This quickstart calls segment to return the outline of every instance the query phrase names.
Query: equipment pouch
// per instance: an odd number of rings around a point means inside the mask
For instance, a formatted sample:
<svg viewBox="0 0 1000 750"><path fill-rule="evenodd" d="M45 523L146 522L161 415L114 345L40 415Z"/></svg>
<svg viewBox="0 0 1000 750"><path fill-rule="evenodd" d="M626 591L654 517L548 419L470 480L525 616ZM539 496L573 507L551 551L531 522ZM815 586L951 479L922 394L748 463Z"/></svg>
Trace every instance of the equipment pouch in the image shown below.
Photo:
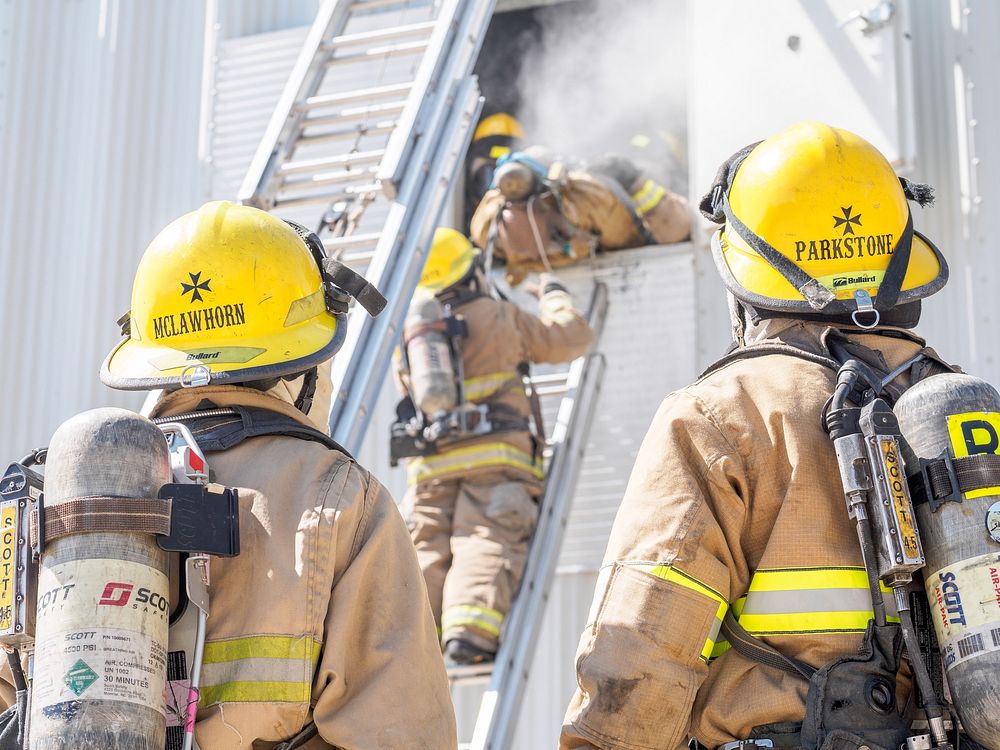
<svg viewBox="0 0 1000 750"><path fill-rule="evenodd" d="M871 620L858 653L838 657L821 668L810 681L802 730L802 747L806 750L856 750L863 746L876 750L896 750L906 739L909 733L896 702L896 679L901 648L901 632L898 625L890 624L879 627Z"/></svg>
<svg viewBox="0 0 1000 750"><path fill-rule="evenodd" d="M24 743L25 718L27 714L27 690L18 690L16 694L15 703L3 712L0 716L0 750L23 750Z"/></svg>

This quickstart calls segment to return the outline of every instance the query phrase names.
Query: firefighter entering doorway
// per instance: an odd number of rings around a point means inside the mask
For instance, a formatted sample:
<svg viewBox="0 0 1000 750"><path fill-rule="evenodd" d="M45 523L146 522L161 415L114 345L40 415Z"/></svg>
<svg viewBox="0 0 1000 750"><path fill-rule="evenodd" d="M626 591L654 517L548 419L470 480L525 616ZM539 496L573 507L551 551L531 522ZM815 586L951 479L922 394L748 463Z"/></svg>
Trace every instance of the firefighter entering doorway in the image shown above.
<svg viewBox="0 0 1000 750"><path fill-rule="evenodd" d="M522 572L542 490L541 446L529 426L537 422L520 373L525 362L568 362L586 352L593 334L564 288L551 278L544 279L539 290L539 316L530 315L511 303L490 297L479 253L461 233L442 227L436 232L412 310L432 308L425 298L432 295L456 322L450 325L427 319L415 320L401 347L409 352L398 359L397 381L404 396L393 435L400 457L405 457L409 487L403 504L447 657L450 664L469 664L491 660ZM428 407L427 385L433 377L443 385L450 379L454 388L440 388L448 397L431 407L455 405L454 409L425 414L418 406ZM439 346L441 356L429 356L426 347ZM447 348L441 338L453 341ZM451 361L450 371L441 364Z"/></svg>

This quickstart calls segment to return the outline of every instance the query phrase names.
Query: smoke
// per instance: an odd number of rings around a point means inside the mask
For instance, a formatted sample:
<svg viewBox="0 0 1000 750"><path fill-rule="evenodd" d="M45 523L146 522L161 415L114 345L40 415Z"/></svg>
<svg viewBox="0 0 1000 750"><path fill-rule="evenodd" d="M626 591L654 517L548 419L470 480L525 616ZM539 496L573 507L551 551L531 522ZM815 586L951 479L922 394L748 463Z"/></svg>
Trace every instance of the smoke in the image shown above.
<svg viewBox="0 0 1000 750"><path fill-rule="evenodd" d="M536 17L541 26L541 42L530 50L522 65L519 84L522 105L519 114L531 143L545 145L557 153L589 160L610 153L620 153L642 161L630 144L636 134L651 136L658 142L646 154L662 168L647 164L641 165L682 193L686 191L686 110L687 50L685 4L682 0L579 0L541 9Z"/></svg>

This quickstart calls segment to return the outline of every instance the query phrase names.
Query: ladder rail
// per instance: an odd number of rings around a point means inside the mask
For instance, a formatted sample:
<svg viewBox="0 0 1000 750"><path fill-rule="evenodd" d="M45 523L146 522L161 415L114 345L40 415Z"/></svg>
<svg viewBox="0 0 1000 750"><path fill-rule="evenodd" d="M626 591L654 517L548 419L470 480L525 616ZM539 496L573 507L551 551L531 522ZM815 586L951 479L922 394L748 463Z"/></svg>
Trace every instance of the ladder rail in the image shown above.
<svg viewBox="0 0 1000 750"><path fill-rule="evenodd" d="M436 145L428 138L417 138L414 154L414 163L427 165L426 169L411 169L404 180L398 200L392 204L366 275L368 281L380 289L389 302L378 318L356 315L350 317L344 350L351 355L334 357L332 376L334 396L330 416L330 434L352 453L359 450L391 359L391 353L421 272L430 238L440 218L452 181L471 138L472 126L482 107L476 76L467 75L459 78L450 96L441 96L436 107L439 125L435 129L444 135Z"/></svg>
<svg viewBox="0 0 1000 750"><path fill-rule="evenodd" d="M590 353L574 361L569 370L566 394L561 401L552 439L556 449L550 466L540 517L527 559L524 576L504 630L489 687L483 696L470 748L474 750L506 750L511 744L559 554L586 444L606 366L604 356L597 352L608 306L608 290L602 282L596 282L588 316L594 332L594 343Z"/></svg>
<svg viewBox="0 0 1000 750"><path fill-rule="evenodd" d="M291 74L284 88L239 191L238 201L265 210L273 209L273 186L278 179L281 163L290 157L296 142L296 135L306 114L296 103L316 96L323 79L323 71L333 51L323 44L326 39L342 34L347 22L352 3L348 0L324 0L310 29Z"/></svg>
<svg viewBox="0 0 1000 750"><path fill-rule="evenodd" d="M492 13L495 0L446 0L438 15L438 23L429 40L427 52L414 80L414 84L395 130L391 133L385 149L386 154L379 168L378 178L388 199L395 199L401 187L401 180L414 153L414 140L411 135L414 131L419 135L426 130L428 112L431 100L430 93L441 87L441 82L449 80L447 74L448 64L455 68L456 55L441 54L448 45L460 47L461 56L458 65L471 70L482 44L485 28Z"/></svg>

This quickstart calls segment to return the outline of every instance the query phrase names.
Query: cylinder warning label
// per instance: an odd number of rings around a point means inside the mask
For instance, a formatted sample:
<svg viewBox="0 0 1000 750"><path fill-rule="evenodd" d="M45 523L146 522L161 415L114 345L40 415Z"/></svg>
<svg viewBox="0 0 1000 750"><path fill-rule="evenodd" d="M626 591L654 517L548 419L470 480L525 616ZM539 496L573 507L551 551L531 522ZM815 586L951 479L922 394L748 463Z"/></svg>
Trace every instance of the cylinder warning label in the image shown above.
<svg viewBox="0 0 1000 750"><path fill-rule="evenodd" d="M925 580L927 593L934 616L935 627L946 667L949 668L983 653L1000 651L1000 554L991 553L964 560L927 576Z"/></svg>
<svg viewBox="0 0 1000 750"><path fill-rule="evenodd" d="M43 711L46 706L74 700L117 700L148 706L164 713L163 694L166 676L166 651L169 611L167 578L163 573L138 563L116 560L98 559L69 562L40 569L38 585L38 612L33 703Z"/></svg>

